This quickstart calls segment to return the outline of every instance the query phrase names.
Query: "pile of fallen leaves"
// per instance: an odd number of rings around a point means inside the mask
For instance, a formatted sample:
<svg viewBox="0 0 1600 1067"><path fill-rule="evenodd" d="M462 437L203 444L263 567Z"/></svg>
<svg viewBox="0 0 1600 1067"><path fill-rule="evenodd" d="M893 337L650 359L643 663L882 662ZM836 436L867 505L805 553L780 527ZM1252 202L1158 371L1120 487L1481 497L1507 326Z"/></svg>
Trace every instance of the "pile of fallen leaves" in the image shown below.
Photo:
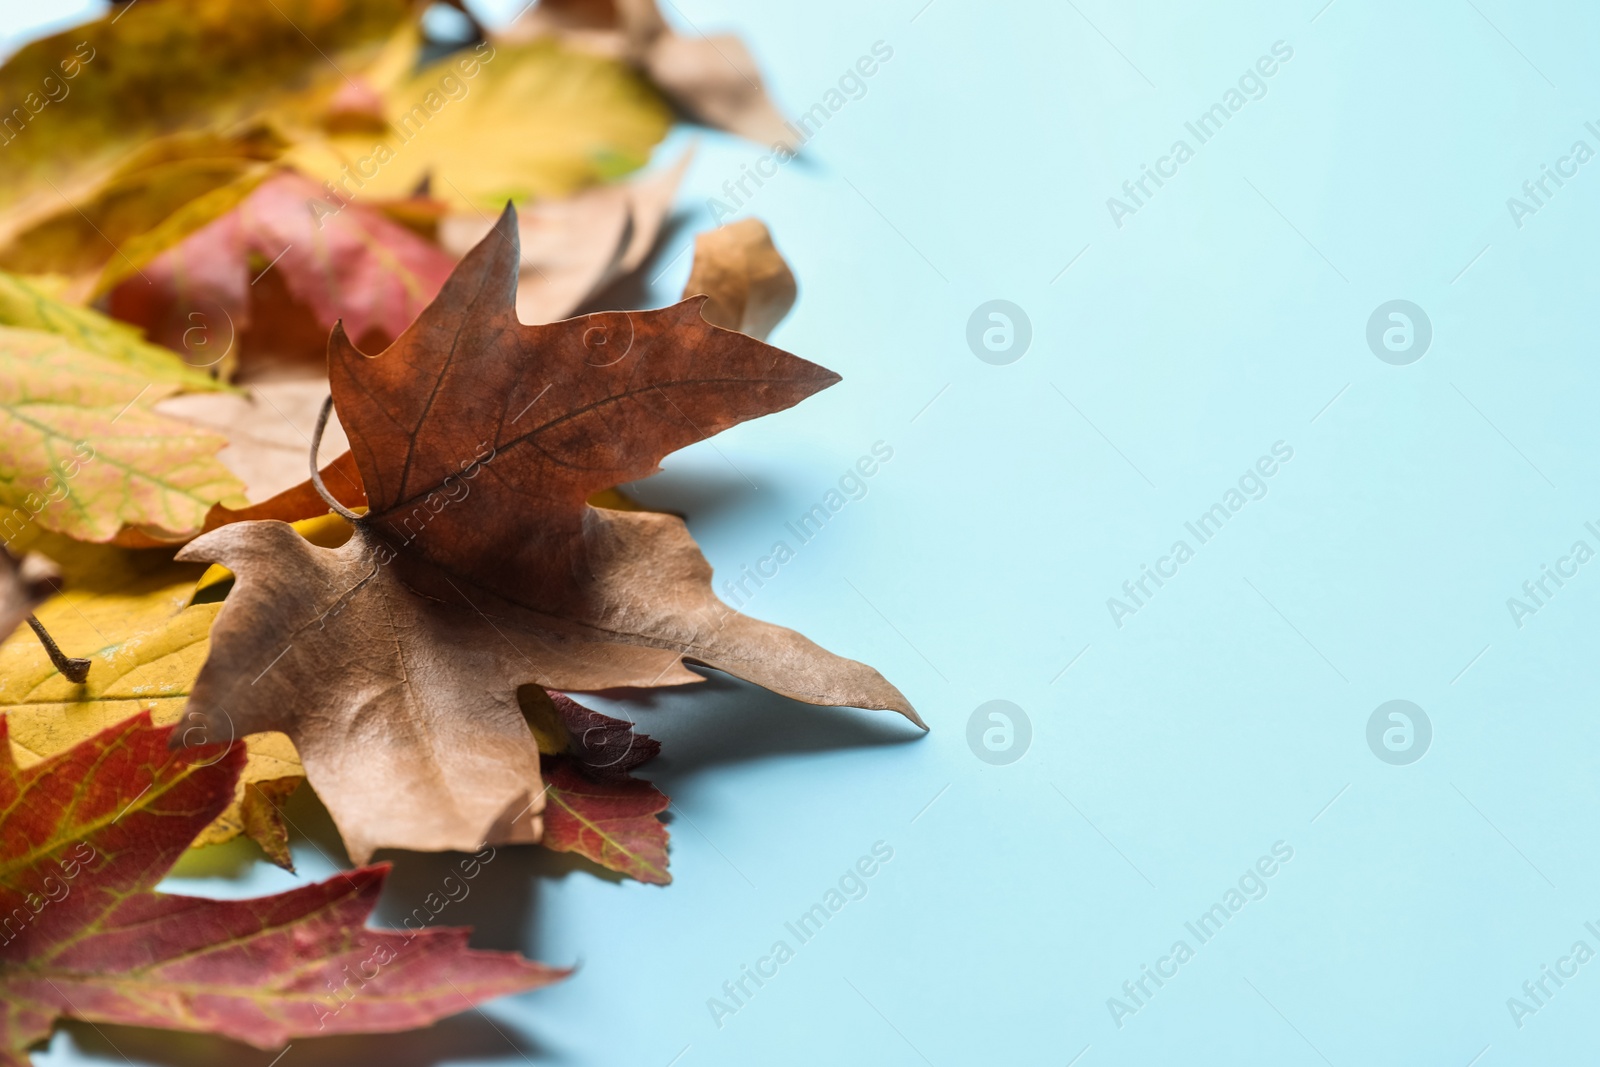
<svg viewBox="0 0 1600 1067"><path fill-rule="evenodd" d="M573 853L639 881L667 884L666 796L634 774L661 746L566 694L696 683L707 666L803 702L915 712L878 672L722 605L682 518L638 508L617 487L653 473L664 455L742 421L783 410L839 380L831 371L763 343L794 300L796 283L761 223L749 219L698 236L684 301L659 310L616 309L623 283L653 254L687 158L638 176L676 116L782 147L791 139L738 40L677 35L648 2L545 0L492 35L457 7L452 40L430 39L413 0L144 0L21 49L0 70L0 538L0 843L0 1063L20 1063L60 1017L215 1032L268 1048L300 1035L405 1029L568 973L508 954L468 950L465 928L378 931L365 926L387 868L371 865L270 898L224 902L167 895L154 889L187 849L247 835L277 864L291 867L282 803L304 781L329 813L356 865L381 848L463 852L467 876L496 846L533 845Z"/></svg>

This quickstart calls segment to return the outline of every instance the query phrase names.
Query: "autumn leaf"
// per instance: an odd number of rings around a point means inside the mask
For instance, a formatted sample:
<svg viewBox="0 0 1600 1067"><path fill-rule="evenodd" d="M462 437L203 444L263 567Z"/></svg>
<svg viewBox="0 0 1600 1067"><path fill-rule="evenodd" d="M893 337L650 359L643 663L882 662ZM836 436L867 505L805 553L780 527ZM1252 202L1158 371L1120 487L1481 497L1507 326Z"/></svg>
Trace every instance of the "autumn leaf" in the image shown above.
<svg viewBox="0 0 1600 1067"><path fill-rule="evenodd" d="M431 194L461 211L494 210L505 202L564 197L589 186L617 179L643 166L671 123L671 111L650 86L623 62L570 50L550 40L525 44L481 45L433 63L383 92L384 123L378 131L304 141L283 157L298 170L333 186L330 202L401 200L426 182Z"/></svg>
<svg viewBox="0 0 1600 1067"><path fill-rule="evenodd" d="M329 387L325 378L287 378L251 383L238 393L189 394L165 399L155 405L156 412L181 419L226 437L227 443L218 453L218 458L244 485L244 498L254 506L307 482L309 443ZM324 454L347 453L348 441L335 419L324 436ZM313 492L307 515L271 515L288 520L326 512L326 506ZM343 478L338 472L324 474L325 479ZM350 488L359 489L358 480Z"/></svg>
<svg viewBox="0 0 1600 1067"><path fill-rule="evenodd" d="M358 71L381 52L388 37L412 15L411 0L277 0L265 5L228 0L194 0L122 6L103 18L26 44L0 68L0 99L8 121L1 134L8 163L0 179L0 267L69 273L120 257L119 247L192 199L254 176L253 164L280 151L266 145L259 127L241 140L226 128L297 100L305 111L327 102L343 81L340 71Z"/></svg>
<svg viewBox="0 0 1600 1067"><path fill-rule="evenodd" d="M589 191L517 219L522 244L516 314L522 323L542 323L565 315L615 275L636 269L655 241L666 204L688 160L687 155L669 171L625 185ZM317 418L314 406L326 393L326 378L257 382L246 396L182 396L161 402L157 408L228 435L231 444L218 455L246 484L246 496L259 503L245 509L213 508L204 528L208 531L234 521L273 518L289 522L326 513L326 503L301 476L306 466L302 452ZM763 339L792 306L797 291L793 275L760 220L744 219L696 237L693 266L682 296L708 296L701 313L710 323ZM346 507L365 507L366 498L342 428L335 417L330 419L322 450L338 456L320 472L328 489ZM569 252L595 238L590 223L601 213L571 207L581 201L606 204L616 223L602 227L605 236L620 230L627 245L597 281L594 272L597 258ZM449 216L439 223L447 250L469 251L461 242L469 232L480 240L488 232L462 216ZM646 510L614 486L589 495L590 505L611 510ZM259 499L268 490L278 490L271 501ZM632 203L633 219L627 218L626 203Z"/></svg>
<svg viewBox="0 0 1600 1067"><path fill-rule="evenodd" d="M151 411L140 402L171 390L171 384L154 381L142 371L96 355L55 334L0 326L0 529L8 539L31 523L84 540L108 541L126 527L142 529L157 537L176 539L200 529L208 509L217 502L243 503L238 482L215 457L225 439Z"/></svg>
<svg viewBox="0 0 1600 1067"><path fill-rule="evenodd" d="M273 896L232 902L177 896L153 891L191 841L226 806L245 756L237 746L211 745L169 752L170 727L155 727L141 714L29 768L10 759L4 720L0 725L0 911L8 917L0 952L0 1063L25 1065L27 1047L45 1038L57 1018L216 1033L268 1049L300 1036L396 1031L419 1027L493 997L550 984L568 974L509 953L469 950L465 927L383 932L366 927L388 867L367 867Z"/></svg>
<svg viewBox="0 0 1600 1067"><path fill-rule="evenodd" d="M655 311L593 315L539 327L518 324L515 309L519 254L515 211L508 206L494 232L465 258L425 313L382 355L363 356L337 328L328 349L333 393L371 508L342 548L316 549L279 522L234 523L191 542L179 558L219 562L238 576L213 631L213 649L188 705L198 721L249 733L280 729L294 740L310 779L359 863L381 846L444 849L540 837L539 754L515 695L521 683L571 691L700 682L686 662L714 667L805 702L896 710L921 725L906 698L870 667L830 654L797 633L732 612L710 590L711 571L678 517L591 508L589 494L651 474L665 454L749 418L784 409L838 380L830 371L702 319L700 298Z"/></svg>
<svg viewBox="0 0 1600 1067"><path fill-rule="evenodd" d="M223 440L192 425L161 417L149 409L159 399L180 391L214 391L225 388L169 351L143 341L138 330L87 309L67 304L33 281L0 272L0 535L9 541L34 524L86 540L105 541L143 527L169 540L195 533L210 506L223 501L241 503L238 484L214 457Z"/></svg>
<svg viewBox="0 0 1600 1067"><path fill-rule="evenodd" d="M667 797L646 781L625 776L599 780L584 776L567 756L544 758L542 768L547 784L543 845L552 850L578 853L600 865L648 884L669 885L666 827L655 817L670 804Z"/></svg>
<svg viewBox="0 0 1600 1067"><path fill-rule="evenodd" d="M58 211L29 227L0 251L0 266L25 274L65 277L63 296L86 303L114 279L130 275L142 281L141 266L165 246L232 207L272 172L270 164L289 143L273 128L257 124L249 130L221 134L209 131L176 133L149 142L118 163L75 203L60 202Z"/></svg>
<svg viewBox="0 0 1600 1067"><path fill-rule="evenodd" d="M336 320L365 345L382 347L409 325L437 292L457 258L482 239L491 222L474 213L447 217L437 224L445 250L365 204L329 209L320 188L298 175L282 173L254 192L243 204L160 256L112 293L111 308L122 320L142 326L171 348L199 355L199 346L228 347L239 376L250 379L243 392L184 395L155 404L156 411L189 421L229 438L217 457L244 483L246 500L258 504L305 481L307 443L326 389L325 336ZM523 260L518 306L523 321L542 322L566 316L601 288L639 266L653 246L688 157L670 169L641 181L608 186L538 205L522 218ZM335 418L324 441L324 454L339 455L348 445ZM310 512L274 515L291 520L325 510L317 500Z"/></svg>
<svg viewBox="0 0 1600 1067"><path fill-rule="evenodd" d="M518 694L542 754L541 767L545 780L545 823L542 844L551 850L573 852L607 868L648 883L668 885L667 830L656 818L669 804L668 798L647 782L630 777L629 772L658 755L660 742L633 731L632 724L589 709L561 693L526 685Z"/></svg>
<svg viewBox="0 0 1600 1067"><path fill-rule="evenodd" d="M215 223L145 269L163 289L131 281L114 292L112 306L123 318L150 327L170 345L193 349L192 334L215 346L224 340L194 325L199 320L226 321L241 356L237 373L250 379L240 392L183 395L160 401L154 408L223 435L229 440L217 457L243 482L250 509L213 508L206 530L243 518L270 517L291 521L327 511L305 480L308 443L327 389L325 333L342 316L349 332L381 347L413 320L436 291L455 261L486 235L491 222L472 212L436 220L444 251L373 209L354 204L293 236L283 221L259 228L278 235L255 243L249 254L260 258L284 241L281 259L246 287L239 231L256 212L312 220L305 179L286 176L257 192L235 216ZM687 154L676 165L646 178L581 192L570 198L539 203L519 218L523 244L517 307L522 322L545 322L567 316L606 286L639 268L653 247L688 159ZM334 417L323 440L323 454L340 456L323 477L346 505L365 504L343 430ZM298 486L304 490L258 513L253 508ZM609 489L609 506L623 506L621 495ZM220 247L213 235L232 231ZM262 292L284 295L263 301ZM350 299L334 299L348 289Z"/></svg>
<svg viewBox="0 0 1600 1067"><path fill-rule="evenodd" d="M122 365L126 371L146 377L156 398L177 391L218 391L226 388L199 369L174 356L173 352L145 341L140 330L91 310L66 302L31 280L0 271L0 325L54 334L79 349ZM143 399L152 399L149 392Z"/></svg>
<svg viewBox="0 0 1600 1067"><path fill-rule="evenodd" d="M797 293L796 281L785 260L776 249L766 226L760 220L748 217L696 236L692 273L685 286L684 297L705 294L708 298L702 312L708 322L764 340L793 306Z"/></svg>
<svg viewBox="0 0 1600 1067"><path fill-rule="evenodd" d="M417 317L447 278L454 260L437 246L365 205L330 206L322 186L296 173L282 172L265 181L235 208L149 262L111 294L111 309L118 318L145 328L153 339L181 352L198 316L248 349L252 324L269 318L280 331L285 316L303 316L319 338L341 319L352 336L378 346L386 345ZM262 287L262 280L272 274L282 285ZM321 363L321 345L309 352ZM268 292L281 299L262 301Z"/></svg>
<svg viewBox="0 0 1600 1067"><path fill-rule="evenodd" d="M768 97L758 67L744 43L733 35L680 35L669 27L654 0L542 0L516 20L503 35L507 40L520 41L553 37L580 49L624 58L642 72L681 112L702 123L746 137L766 147L780 145L791 151L799 146L797 137Z"/></svg>
<svg viewBox="0 0 1600 1067"><path fill-rule="evenodd" d="M619 778L657 756L661 747L660 742L634 731L632 723L605 715L581 705L564 694L528 686L531 691L523 699L523 709L533 728L543 754L563 754L586 776L596 779Z"/></svg>
<svg viewBox="0 0 1600 1067"><path fill-rule="evenodd" d="M9 723L12 755L20 765L29 766L69 748L140 711L149 711L158 725L178 722L194 679L207 654L209 629L219 607L216 603L190 604L202 566L171 561L170 554L73 543L55 536L33 536L26 543L58 560L63 588L38 607L38 616L63 648L92 662L86 683L76 684L61 676L31 632L19 631L0 643L0 711ZM196 844L216 844L246 832L281 866L290 866L286 831L274 803L303 779L297 753L282 733L237 738L249 754L232 803L198 836Z"/></svg>
<svg viewBox="0 0 1600 1067"><path fill-rule="evenodd" d="M518 214L521 256L517 306L518 319L525 324L541 324L568 317L609 285L638 269L653 249L691 155L687 153L676 164L656 174L579 192L568 198L534 202ZM476 212L457 212L440 219L437 230L441 245L456 257L464 256L492 230L494 219Z"/></svg>

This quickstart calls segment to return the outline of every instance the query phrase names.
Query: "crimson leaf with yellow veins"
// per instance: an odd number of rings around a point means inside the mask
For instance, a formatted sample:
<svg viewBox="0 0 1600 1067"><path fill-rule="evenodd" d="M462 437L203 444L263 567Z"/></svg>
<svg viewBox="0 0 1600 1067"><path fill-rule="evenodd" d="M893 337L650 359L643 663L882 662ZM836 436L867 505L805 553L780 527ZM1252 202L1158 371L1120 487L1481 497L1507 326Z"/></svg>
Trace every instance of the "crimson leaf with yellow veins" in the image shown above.
<svg viewBox="0 0 1600 1067"><path fill-rule="evenodd" d="M238 747L218 744L174 753L167 746L172 728L155 727L139 715L31 768L12 761L0 719L0 914L7 916L0 946L0 1066L27 1067L29 1046L46 1038L57 1018L215 1033L269 1049L301 1036L400 1031L420 1027L498 996L548 985L569 974L510 953L468 949L468 929L378 930L365 927L387 874L386 866L362 868L279 894L250 900L209 900L154 891L192 839L225 806L245 757Z"/></svg>

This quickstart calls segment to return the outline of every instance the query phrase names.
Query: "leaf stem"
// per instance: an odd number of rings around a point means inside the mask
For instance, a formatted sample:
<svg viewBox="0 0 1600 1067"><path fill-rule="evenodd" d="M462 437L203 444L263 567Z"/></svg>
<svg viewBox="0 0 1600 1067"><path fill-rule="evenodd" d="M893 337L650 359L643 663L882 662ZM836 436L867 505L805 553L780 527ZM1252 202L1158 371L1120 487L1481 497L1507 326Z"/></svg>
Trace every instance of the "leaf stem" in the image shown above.
<svg viewBox="0 0 1600 1067"><path fill-rule="evenodd" d="M331 510L353 525L360 525L362 517L343 505L327 490L318 467L318 454L321 442L333 405L331 392L322 405L310 445L310 480L313 487L319 495L329 506Z"/></svg>
<svg viewBox="0 0 1600 1067"><path fill-rule="evenodd" d="M40 621L34 616L30 615L27 621L44 648L56 669L72 683L81 684L86 681L91 664L89 659L66 656Z"/></svg>

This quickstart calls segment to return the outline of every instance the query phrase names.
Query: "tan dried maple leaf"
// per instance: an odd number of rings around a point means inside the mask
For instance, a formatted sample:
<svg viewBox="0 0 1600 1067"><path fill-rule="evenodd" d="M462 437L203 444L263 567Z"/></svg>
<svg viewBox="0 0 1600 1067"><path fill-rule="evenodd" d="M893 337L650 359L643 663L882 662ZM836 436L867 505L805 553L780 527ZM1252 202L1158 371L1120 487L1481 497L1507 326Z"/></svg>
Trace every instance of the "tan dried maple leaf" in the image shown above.
<svg viewBox="0 0 1600 1067"><path fill-rule="evenodd" d="M333 396L370 502L351 539L338 549L317 548L277 521L234 523L198 538L179 557L222 563L238 577L214 626L212 652L189 698L190 719L225 737L278 729L293 738L310 780L359 863L384 845L436 851L539 838L543 800L538 749L515 696L521 683L570 691L700 682L686 664L707 665L808 703L896 710L922 725L907 699L871 667L831 654L793 631L731 612L711 591L711 568L677 516L591 508L590 494L652 474L664 455L748 419L785 409L839 380L831 371L703 319L701 297L655 311L597 314L547 325L521 325L515 314L519 256L516 214L509 206L494 229L460 264L429 308L382 354L364 355L335 327L328 355Z"/></svg>

